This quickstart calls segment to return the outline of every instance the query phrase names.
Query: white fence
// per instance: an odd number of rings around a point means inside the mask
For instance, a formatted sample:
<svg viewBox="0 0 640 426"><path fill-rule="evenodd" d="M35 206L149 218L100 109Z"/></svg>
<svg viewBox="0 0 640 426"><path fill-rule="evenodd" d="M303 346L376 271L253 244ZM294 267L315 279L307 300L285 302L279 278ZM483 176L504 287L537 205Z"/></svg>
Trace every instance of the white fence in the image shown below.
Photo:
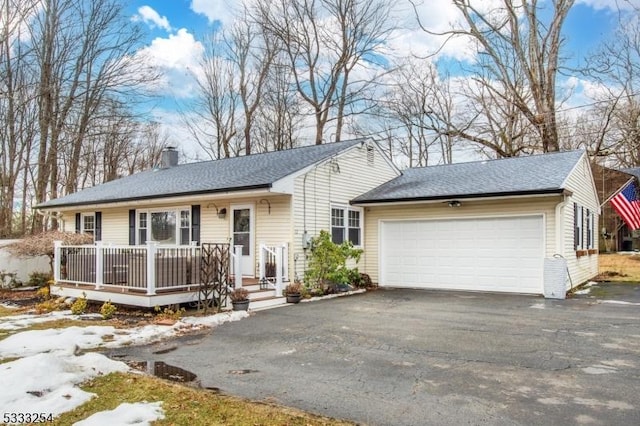
<svg viewBox="0 0 640 426"><path fill-rule="evenodd" d="M50 272L49 258L46 256L33 257L25 258L17 257L9 253L4 247L9 244L19 241L20 240L0 240L0 272L9 273L15 273L18 280L25 283L29 280L29 274L36 272Z"/></svg>

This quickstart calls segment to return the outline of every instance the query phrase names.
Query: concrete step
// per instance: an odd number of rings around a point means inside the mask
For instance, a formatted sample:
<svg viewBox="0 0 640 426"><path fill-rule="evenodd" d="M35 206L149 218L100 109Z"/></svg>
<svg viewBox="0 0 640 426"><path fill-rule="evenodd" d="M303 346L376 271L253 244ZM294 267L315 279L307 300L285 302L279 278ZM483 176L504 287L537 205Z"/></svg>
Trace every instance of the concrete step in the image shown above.
<svg viewBox="0 0 640 426"><path fill-rule="evenodd" d="M279 297L271 296L269 297L264 297L252 299L249 305L249 310L259 310L266 309L279 306L286 305L286 297Z"/></svg>

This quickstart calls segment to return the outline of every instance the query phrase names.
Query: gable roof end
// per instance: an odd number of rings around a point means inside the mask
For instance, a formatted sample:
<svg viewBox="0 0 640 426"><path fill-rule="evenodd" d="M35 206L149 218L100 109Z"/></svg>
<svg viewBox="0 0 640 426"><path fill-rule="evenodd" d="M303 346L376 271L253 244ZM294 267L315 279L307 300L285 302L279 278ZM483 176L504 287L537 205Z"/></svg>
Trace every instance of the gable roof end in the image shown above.
<svg viewBox="0 0 640 426"><path fill-rule="evenodd" d="M565 189L565 181L576 165L582 159L584 152L580 150L511 158L415 168L405 170L402 175L352 200L353 204L383 203L390 202L436 200L458 198L482 198L500 196L551 194L562 193Z"/></svg>

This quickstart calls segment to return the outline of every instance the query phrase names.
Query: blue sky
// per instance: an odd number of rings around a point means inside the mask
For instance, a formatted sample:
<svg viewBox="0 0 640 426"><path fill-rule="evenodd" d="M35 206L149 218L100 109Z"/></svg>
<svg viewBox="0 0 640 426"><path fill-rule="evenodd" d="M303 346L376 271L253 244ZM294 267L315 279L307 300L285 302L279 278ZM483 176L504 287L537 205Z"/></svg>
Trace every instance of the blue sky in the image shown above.
<svg viewBox="0 0 640 426"><path fill-rule="evenodd" d="M142 48L163 74L163 79L157 88L164 100L152 111L152 116L174 132L174 138L184 140L185 135L175 134L181 123L175 111L178 104L189 100L194 92L193 75L197 73L198 63L203 51L201 41L206 34L221 26L230 25L233 19L232 5L239 4L233 0L133 0L127 11L131 18L140 22L146 30L146 46ZM624 8L629 9L629 1L640 4L640 0L575 0L576 4L569 14L565 29L567 48L564 52L573 63L583 62L585 56L597 48L600 42L610 36L618 21L617 3ZM412 51L423 53L436 50L440 41L415 28L415 18L407 3L402 6L404 0L399 0L399 19L414 27L399 31L390 47L397 54L408 54ZM456 16L456 12L450 0L424 0L424 5L418 9L424 25L437 31L443 31ZM453 43L442 51L446 63L449 58L472 60L465 45ZM575 98L568 102L572 106L588 103L582 93L579 80L574 80ZM483 6L501 2L503 0L477 0ZM539 0L539 4L547 4L552 0Z"/></svg>

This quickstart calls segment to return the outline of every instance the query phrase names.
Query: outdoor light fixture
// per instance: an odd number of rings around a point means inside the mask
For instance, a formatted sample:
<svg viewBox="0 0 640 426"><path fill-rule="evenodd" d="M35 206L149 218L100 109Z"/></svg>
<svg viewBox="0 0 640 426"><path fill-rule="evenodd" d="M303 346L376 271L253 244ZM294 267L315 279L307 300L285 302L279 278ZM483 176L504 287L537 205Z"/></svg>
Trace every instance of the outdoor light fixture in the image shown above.
<svg viewBox="0 0 640 426"><path fill-rule="evenodd" d="M216 214L219 219L225 219L227 211L226 208L224 208L218 209L217 205L214 203L210 203L205 207L209 208L213 206L216 210Z"/></svg>
<svg viewBox="0 0 640 426"><path fill-rule="evenodd" d="M448 202L449 207L460 207L461 205L460 201L456 200L452 200Z"/></svg>

